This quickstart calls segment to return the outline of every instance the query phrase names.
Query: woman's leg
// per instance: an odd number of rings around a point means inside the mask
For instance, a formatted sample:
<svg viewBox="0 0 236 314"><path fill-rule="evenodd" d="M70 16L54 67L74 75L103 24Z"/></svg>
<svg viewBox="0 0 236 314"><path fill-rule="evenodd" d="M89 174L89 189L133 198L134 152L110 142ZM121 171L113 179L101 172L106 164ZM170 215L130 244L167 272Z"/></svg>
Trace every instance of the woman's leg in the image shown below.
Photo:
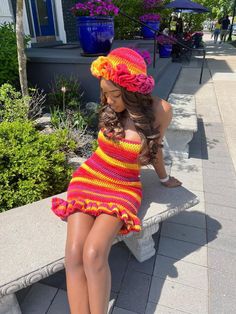
<svg viewBox="0 0 236 314"><path fill-rule="evenodd" d="M89 233L94 223L94 217L88 215L80 212L72 214L68 218L66 247L65 254L66 282L67 282L67 292L70 308L71 314L90 314L88 294L87 282L83 266L83 250L84 244Z"/></svg>
<svg viewBox="0 0 236 314"><path fill-rule="evenodd" d="M218 33L214 32L214 43L216 43L217 39L217 34Z"/></svg>
<svg viewBox="0 0 236 314"><path fill-rule="evenodd" d="M107 312L110 294L111 284L111 277L110 270L108 262L108 256L114 239L122 226L123 222L116 217L104 214L97 217L91 230L87 238L84 246L83 257L84 268L87 280L89 296L89 301L90 309L92 314L106 314Z"/></svg>

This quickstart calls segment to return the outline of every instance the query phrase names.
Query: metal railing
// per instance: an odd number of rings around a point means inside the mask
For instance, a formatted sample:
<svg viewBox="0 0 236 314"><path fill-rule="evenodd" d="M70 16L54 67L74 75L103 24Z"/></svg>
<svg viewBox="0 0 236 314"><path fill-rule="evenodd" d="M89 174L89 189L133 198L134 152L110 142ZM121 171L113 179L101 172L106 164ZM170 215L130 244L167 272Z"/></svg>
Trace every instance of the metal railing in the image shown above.
<svg viewBox="0 0 236 314"><path fill-rule="evenodd" d="M173 38L169 36L164 34L158 30L155 29L151 27L143 22L136 19L128 15L124 12L121 9L118 13L125 17L134 22L139 24L139 25L147 27L149 29L154 32L153 45L153 67L154 69L156 65L156 61L157 43L157 35L161 35L166 37L167 38L171 38L173 41ZM200 85L202 82L202 78L205 61L206 52L204 47L202 48L198 48L190 47L179 41L180 40L175 39L175 44L189 51L197 51L202 52L202 56L203 56L202 60L200 76L199 83Z"/></svg>

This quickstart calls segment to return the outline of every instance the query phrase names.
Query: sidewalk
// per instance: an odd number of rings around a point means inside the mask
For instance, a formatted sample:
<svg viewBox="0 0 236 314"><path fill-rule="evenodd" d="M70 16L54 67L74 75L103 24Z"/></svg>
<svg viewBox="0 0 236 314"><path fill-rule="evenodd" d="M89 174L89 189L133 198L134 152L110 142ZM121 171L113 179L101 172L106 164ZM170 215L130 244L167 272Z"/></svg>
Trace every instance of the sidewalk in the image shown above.
<svg viewBox="0 0 236 314"><path fill-rule="evenodd" d="M200 204L170 219L162 224L161 232L155 235L157 254L149 260L143 263L137 263L123 243L119 243L112 247L110 262L112 274L112 292L110 300L110 314L164 314L169 313L230 314L236 313L236 196L235 192L236 184L236 92L236 49L227 44L215 45L207 33L205 39L207 46L207 61L203 76L203 84L199 85L200 68L201 64L198 58L184 65L172 92L192 94L196 99L198 119L198 131L191 144L190 151L191 155L189 159L181 160L176 159L172 168L172 175L183 181L183 185L199 196ZM64 270L17 294L24 314L69 314L69 310L66 295L66 290Z"/></svg>

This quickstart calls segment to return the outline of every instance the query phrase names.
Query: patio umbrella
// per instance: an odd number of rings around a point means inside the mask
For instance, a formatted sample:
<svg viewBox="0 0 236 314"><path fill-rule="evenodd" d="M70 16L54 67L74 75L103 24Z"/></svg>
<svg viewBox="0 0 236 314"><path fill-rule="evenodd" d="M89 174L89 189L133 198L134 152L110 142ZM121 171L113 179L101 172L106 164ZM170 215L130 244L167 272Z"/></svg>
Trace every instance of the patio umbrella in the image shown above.
<svg viewBox="0 0 236 314"><path fill-rule="evenodd" d="M195 2L188 0L175 0L164 6L166 8L170 8L175 9L175 11L186 13L205 13L210 11L209 9Z"/></svg>

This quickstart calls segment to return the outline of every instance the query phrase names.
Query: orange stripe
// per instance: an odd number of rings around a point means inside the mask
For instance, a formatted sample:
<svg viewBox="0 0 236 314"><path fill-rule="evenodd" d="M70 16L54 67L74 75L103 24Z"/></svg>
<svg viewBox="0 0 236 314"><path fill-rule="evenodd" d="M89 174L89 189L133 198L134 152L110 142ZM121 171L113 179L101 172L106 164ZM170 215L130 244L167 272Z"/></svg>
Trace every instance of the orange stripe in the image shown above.
<svg viewBox="0 0 236 314"><path fill-rule="evenodd" d="M86 164L84 163L81 167L91 174L92 174L97 177L97 178L102 180L104 179L113 183L116 184L123 186L129 186L136 187L140 188L141 186L141 185L140 181L133 182L118 180L112 178L107 176L102 173L98 171L94 170Z"/></svg>
<svg viewBox="0 0 236 314"><path fill-rule="evenodd" d="M79 177L80 178L75 177L73 178L72 178L71 182L85 182L89 184L89 185L98 186L106 187L112 189L116 190L119 187L119 192L123 192L132 196L140 202L141 201L141 197L136 194L135 192L124 189L118 186L114 184L107 184L98 180L91 180L91 178Z"/></svg>

